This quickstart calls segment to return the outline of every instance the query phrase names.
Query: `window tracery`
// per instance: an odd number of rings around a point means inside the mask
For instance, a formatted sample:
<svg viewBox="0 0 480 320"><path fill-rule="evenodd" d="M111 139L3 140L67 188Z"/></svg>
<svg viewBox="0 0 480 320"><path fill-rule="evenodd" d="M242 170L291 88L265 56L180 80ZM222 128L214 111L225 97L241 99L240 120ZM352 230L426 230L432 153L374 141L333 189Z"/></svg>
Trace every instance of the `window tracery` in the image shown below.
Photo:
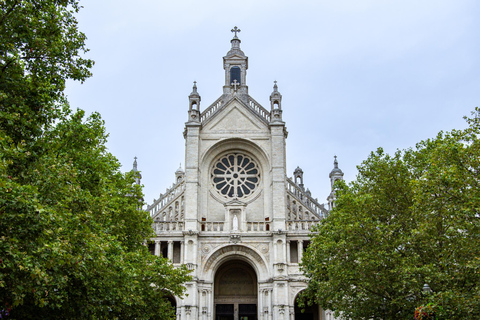
<svg viewBox="0 0 480 320"><path fill-rule="evenodd" d="M231 153L221 157L221 158L214 163L211 175L213 186L219 194L227 198L243 198L252 194L257 188L260 182L260 171L258 166L253 159L243 154L237 153Z"/></svg>

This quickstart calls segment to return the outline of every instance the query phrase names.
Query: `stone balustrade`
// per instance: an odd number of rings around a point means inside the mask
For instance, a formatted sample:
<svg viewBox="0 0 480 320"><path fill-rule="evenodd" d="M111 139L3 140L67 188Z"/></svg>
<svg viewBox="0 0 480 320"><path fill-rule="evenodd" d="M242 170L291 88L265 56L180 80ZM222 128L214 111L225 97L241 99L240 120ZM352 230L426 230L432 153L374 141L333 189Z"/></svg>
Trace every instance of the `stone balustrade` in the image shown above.
<svg viewBox="0 0 480 320"><path fill-rule="evenodd" d="M161 194L159 200L154 200L153 204L147 207L147 212L149 212L150 216L154 216L158 212L162 210L163 208L168 206L180 196L184 192L185 188L185 184L183 180L173 185L171 188L166 190L165 194Z"/></svg>
<svg viewBox="0 0 480 320"><path fill-rule="evenodd" d="M224 231L224 221L213 221L205 222L207 221L202 221L201 224L201 231L215 231L217 232Z"/></svg>
<svg viewBox="0 0 480 320"><path fill-rule="evenodd" d="M328 215L328 211L323 204L318 203L317 199L312 198L309 194L303 190L289 178L287 178L287 191L303 204L307 208L313 213L320 219L324 218Z"/></svg>
<svg viewBox="0 0 480 320"><path fill-rule="evenodd" d="M203 221L201 222L200 223L200 230L203 232L221 232L226 231L225 228L225 222L223 221ZM255 232L270 231L270 223L272 222L261 221L257 222L253 222L249 221L251 222L246 222L246 232Z"/></svg>
<svg viewBox="0 0 480 320"><path fill-rule="evenodd" d="M312 228L311 227L319 223L319 220L295 220L291 221L286 221L286 230L291 231L308 231Z"/></svg>
<svg viewBox="0 0 480 320"><path fill-rule="evenodd" d="M200 121L203 122L209 118L222 106L223 102L222 97L221 97L218 99L213 103L206 109L201 113L200 117Z"/></svg>
<svg viewBox="0 0 480 320"><path fill-rule="evenodd" d="M248 104L249 107L268 122L270 122L271 116L270 112L268 111L264 108L257 102L253 99L254 98L249 97Z"/></svg>
<svg viewBox="0 0 480 320"><path fill-rule="evenodd" d="M157 235L163 233L163 232L178 231L183 231L184 229L184 222L182 221L155 221L153 224L153 228Z"/></svg>
<svg viewBox="0 0 480 320"><path fill-rule="evenodd" d="M258 222L247 222L247 232L250 231L270 231L270 222L262 221Z"/></svg>

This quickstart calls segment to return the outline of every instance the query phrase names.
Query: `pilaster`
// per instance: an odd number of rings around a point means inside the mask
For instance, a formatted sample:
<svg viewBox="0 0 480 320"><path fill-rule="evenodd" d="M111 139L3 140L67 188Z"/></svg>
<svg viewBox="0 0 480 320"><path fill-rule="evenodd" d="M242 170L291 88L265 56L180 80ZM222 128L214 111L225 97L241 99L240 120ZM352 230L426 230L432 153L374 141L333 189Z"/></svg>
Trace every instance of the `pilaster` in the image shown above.
<svg viewBox="0 0 480 320"><path fill-rule="evenodd" d="M201 124L196 122L187 122L185 132L186 145L185 168L185 230L198 231L198 205L199 163L199 150L200 132Z"/></svg>
<svg viewBox="0 0 480 320"><path fill-rule="evenodd" d="M274 231L283 230L285 229L286 214L286 183L285 176L286 178L285 141L286 136L285 131L285 123L281 121L270 122L271 137L272 143L271 147L272 161L272 189L273 229Z"/></svg>

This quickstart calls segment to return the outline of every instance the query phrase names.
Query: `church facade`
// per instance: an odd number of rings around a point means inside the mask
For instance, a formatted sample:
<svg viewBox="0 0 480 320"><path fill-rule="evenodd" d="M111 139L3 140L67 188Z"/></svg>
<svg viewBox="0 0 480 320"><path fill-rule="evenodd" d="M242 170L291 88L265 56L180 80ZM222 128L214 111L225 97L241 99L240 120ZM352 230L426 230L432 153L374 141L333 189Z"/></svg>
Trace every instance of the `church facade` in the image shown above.
<svg viewBox="0 0 480 320"><path fill-rule="evenodd" d="M182 299L174 298L178 320L254 320L291 320L296 319L327 320L334 319L329 311L312 306L301 313L295 301L299 293L306 288L307 282L299 267L303 252L309 242L309 229L327 215L334 201L333 192L328 198L329 205L320 204L303 185L303 171L298 167L290 179L286 172L286 139L288 134L282 115L282 97L275 82L268 109L263 107L249 95L246 80L249 59L240 48L239 30L235 27L230 50L223 59L225 78L222 95L205 109L201 109L201 99L195 83L189 98L188 120L185 124L185 170L176 170L174 184L147 208L153 219L156 236L149 244L151 253L169 258L174 265L185 264L191 271L192 281L186 284L188 295ZM335 158L334 167L330 175L331 183L344 177Z"/></svg>

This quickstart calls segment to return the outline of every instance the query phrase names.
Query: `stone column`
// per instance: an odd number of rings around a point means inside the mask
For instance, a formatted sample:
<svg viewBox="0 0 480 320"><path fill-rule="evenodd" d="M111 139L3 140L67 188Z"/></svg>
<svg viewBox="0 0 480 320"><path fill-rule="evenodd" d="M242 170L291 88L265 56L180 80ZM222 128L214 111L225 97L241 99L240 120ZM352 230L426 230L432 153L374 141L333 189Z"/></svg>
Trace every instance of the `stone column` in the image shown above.
<svg viewBox="0 0 480 320"><path fill-rule="evenodd" d="M300 263L303 257L303 240L298 240L298 263Z"/></svg>
<svg viewBox="0 0 480 320"><path fill-rule="evenodd" d="M157 256L160 256L160 252L161 242L160 240L155 240L155 253L153 253Z"/></svg>
<svg viewBox="0 0 480 320"><path fill-rule="evenodd" d="M273 289L269 289L269 296L268 300L269 300L268 304L269 304L268 308L269 310L269 314L268 318L269 320L273 320L273 296L272 298L273 293Z"/></svg>
<svg viewBox="0 0 480 320"><path fill-rule="evenodd" d="M277 263L277 255L278 257L277 250L277 241L274 237L273 240L273 262L274 264Z"/></svg>
<svg viewBox="0 0 480 320"><path fill-rule="evenodd" d="M170 240L168 242L168 258L172 263L173 261L173 242L174 241Z"/></svg>
<svg viewBox="0 0 480 320"><path fill-rule="evenodd" d="M184 241L181 241L180 244L180 263L183 264L184 264Z"/></svg>
<svg viewBox="0 0 480 320"><path fill-rule="evenodd" d="M258 318L259 320L263 320L263 289L259 289L258 296L258 306L257 310Z"/></svg>
<svg viewBox="0 0 480 320"><path fill-rule="evenodd" d="M212 290L208 290L207 292L208 296L207 314L207 317L210 318L213 316L213 312L212 295Z"/></svg>
<svg viewBox="0 0 480 320"><path fill-rule="evenodd" d="M286 260L287 264L291 262L290 259L290 246L291 244L289 239L287 242L287 246L286 253L287 251L286 255L287 254Z"/></svg>

